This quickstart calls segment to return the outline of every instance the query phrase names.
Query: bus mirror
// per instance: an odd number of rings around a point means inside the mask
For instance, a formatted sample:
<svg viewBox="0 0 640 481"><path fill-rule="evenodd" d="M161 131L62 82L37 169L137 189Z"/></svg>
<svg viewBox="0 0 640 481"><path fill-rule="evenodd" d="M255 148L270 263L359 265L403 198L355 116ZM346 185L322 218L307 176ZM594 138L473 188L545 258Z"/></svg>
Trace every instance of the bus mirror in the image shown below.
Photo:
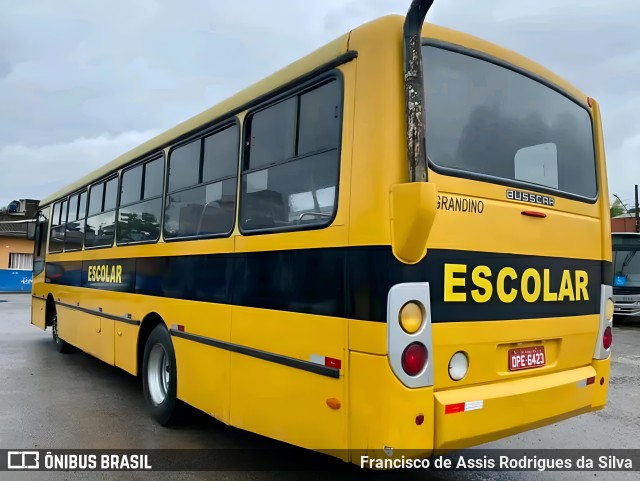
<svg viewBox="0 0 640 481"><path fill-rule="evenodd" d="M34 220L27 223L27 239L30 240L34 240L35 238L37 222Z"/></svg>
<svg viewBox="0 0 640 481"><path fill-rule="evenodd" d="M390 216L392 249L396 258L407 264L414 264L420 261L426 254L426 247L431 228L433 224L437 210L437 192L435 184L428 182L412 182L401 184L396 184L391 187L390 198Z"/></svg>

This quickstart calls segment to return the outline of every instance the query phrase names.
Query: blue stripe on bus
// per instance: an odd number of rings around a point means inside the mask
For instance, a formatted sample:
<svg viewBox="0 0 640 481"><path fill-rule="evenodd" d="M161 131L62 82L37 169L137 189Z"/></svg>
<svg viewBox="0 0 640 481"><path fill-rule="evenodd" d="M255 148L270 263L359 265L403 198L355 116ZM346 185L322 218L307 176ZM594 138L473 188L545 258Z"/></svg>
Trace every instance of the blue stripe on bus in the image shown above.
<svg viewBox="0 0 640 481"><path fill-rule="evenodd" d="M55 262L48 262L46 266L46 282L54 284L133 293L162 297L380 322L386 322L387 292L394 284L408 282L430 282L432 322L446 322L542 318L594 314L599 312L599 299L603 273L611 263L592 260L433 249L416 265L406 265L396 260L389 246L367 246L361 247L326 248L227 254L214 254ZM478 265L489 266L494 280L498 271L505 267L513 267L519 278L513 281L507 277L506 289L520 289L519 280L525 269L534 268L542 275L544 269L550 269L550 286L558 293L564 270L586 272L588 276L588 300L549 302L527 302L520 296L511 303L500 302L495 291L487 303L472 302L471 270ZM467 265L466 282L466 302L444 302L444 267L446 263ZM456 293L464 290L456 286Z"/></svg>

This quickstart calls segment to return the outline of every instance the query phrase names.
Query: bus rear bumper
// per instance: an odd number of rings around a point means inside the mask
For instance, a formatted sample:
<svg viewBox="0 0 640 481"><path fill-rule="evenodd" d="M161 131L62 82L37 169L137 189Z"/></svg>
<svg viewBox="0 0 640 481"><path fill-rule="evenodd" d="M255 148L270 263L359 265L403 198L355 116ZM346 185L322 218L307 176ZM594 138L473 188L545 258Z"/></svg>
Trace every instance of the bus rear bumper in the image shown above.
<svg viewBox="0 0 640 481"><path fill-rule="evenodd" d="M460 449L488 442L500 438L553 423L580 414L600 409L605 405L609 376L609 359L602 361L594 361L592 365L566 371L484 385L439 392L435 392L435 451Z"/></svg>

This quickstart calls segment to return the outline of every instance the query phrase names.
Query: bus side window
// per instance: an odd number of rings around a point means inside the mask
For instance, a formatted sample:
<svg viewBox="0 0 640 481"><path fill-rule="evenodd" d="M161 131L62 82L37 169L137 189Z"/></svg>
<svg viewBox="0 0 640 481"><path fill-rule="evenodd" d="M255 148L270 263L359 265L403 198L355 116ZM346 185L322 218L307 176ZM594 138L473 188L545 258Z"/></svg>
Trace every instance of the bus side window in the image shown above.
<svg viewBox="0 0 640 481"><path fill-rule="evenodd" d="M156 242L160 236L160 223L162 208L162 198L164 175L164 157L159 157L136 166L123 172L121 182L116 241L118 245L137 242Z"/></svg>
<svg viewBox="0 0 640 481"><path fill-rule="evenodd" d="M242 176L241 189L240 227L244 232L260 230L297 229L310 225L324 226L330 223L335 214L339 173L341 113L341 86L337 79L333 79L252 114L247 121L246 158Z"/></svg>
<svg viewBox="0 0 640 481"><path fill-rule="evenodd" d="M67 209L67 200L54 204L51 226L49 244L49 253L57 253L63 251L64 243Z"/></svg>
<svg viewBox="0 0 640 481"><path fill-rule="evenodd" d="M231 232L235 218L236 184L239 150L239 127L236 123L226 126L202 139L178 147L169 152L169 184L165 208L164 235L166 239L226 235Z"/></svg>
<svg viewBox="0 0 640 481"><path fill-rule="evenodd" d="M118 178L114 177L106 181L95 184L89 189L89 204L84 239L85 247L109 247L113 245L115 234L115 213L118 183Z"/></svg>
<svg viewBox="0 0 640 481"><path fill-rule="evenodd" d="M81 194L76 194L70 197L69 204L69 209L66 226L65 241L64 240L65 251L79 250L82 249L84 233L84 207L83 200L86 201L86 192L82 192Z"/></svg>

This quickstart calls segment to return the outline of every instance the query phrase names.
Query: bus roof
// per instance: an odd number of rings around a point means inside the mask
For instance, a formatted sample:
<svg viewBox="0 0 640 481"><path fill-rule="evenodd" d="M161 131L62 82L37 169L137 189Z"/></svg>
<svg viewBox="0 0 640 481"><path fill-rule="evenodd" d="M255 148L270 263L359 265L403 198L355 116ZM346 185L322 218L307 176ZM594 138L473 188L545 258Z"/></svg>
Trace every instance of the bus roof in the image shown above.
<svg viewBox="0 0 640 481"><path fill-rule="evenodd" d="M280 86L296 79L310 72L319 66L330 62L349 51L350 32L329 43L227 99L138 146L85 176L42 200L39 205L44 206L58 199L83 188L136 160L152 154L169 145L176 140L198 130L203 126L223 119L224 115L276 89ZM577 99L586 99L586 95L553 72L517 53L471 35L431 24L425 23L423 27L423 37L455 44L487 54L546 79ZM355 28L353 32L371 29L375 35L390 37L402 32L404 17L399 15L389 15Z"/></svg>

